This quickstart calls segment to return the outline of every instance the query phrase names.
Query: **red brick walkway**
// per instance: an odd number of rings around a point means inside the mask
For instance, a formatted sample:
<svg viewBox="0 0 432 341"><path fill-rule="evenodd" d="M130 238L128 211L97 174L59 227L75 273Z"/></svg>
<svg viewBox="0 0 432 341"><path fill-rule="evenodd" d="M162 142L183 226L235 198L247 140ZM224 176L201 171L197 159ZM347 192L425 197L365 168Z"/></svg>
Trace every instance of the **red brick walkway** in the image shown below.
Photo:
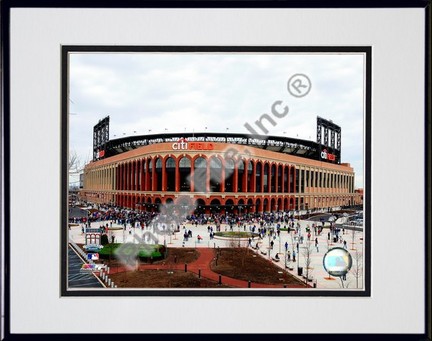
<svg viewBox="0 0 432 341"><path fill-rule="evenodd" d="M218 282L219 280L219 274L211 270L210 265L214 255L214 248L197 248L199 255L198 259L191 263L187 264L187 271L198 274L201 269L201 276L208 279ZM165 264L162 263L158 264L139 264L139 270L141 271L155 269L185 270L185 264ZM238 288L248 288L248 281L237 279L221 275L221 280L222 284ZM259 283L255 283L251 283L251 288L283 288L283 284L275 285ZM127 271L127 267L114 267L109 269L111 274ZM298 285L291 285L287 284L286 288L304 288L304 286Z"/></svg>

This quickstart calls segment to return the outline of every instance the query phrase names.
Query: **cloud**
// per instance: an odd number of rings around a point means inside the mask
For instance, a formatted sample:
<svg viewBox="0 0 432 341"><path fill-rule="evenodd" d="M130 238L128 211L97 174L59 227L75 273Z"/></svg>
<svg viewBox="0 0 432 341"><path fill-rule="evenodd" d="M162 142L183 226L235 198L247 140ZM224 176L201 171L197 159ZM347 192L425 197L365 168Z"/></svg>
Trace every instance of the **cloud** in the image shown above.
<svg viewBox="0 0 432 341"><path fill-rule="evenodd" d="M70 127L69 142L71 150L76 150L84 159L91 153L93 126L105 116L110 115L110 139L135 134L162 133L166 128L169 132L200 131L225 132L228 126L230 132L248 133L245 123L255 126L255 122L265 113L271 114L271 106L277 99L289 107L289 114L282 118L275 118L276 126L267 124L268 135L281 135L316 140L316 115L331 120L342 127L342 161L354 164L357 177L356 186L363 187L363 159L364 63L363 56L358 54L330 54L202 53L75 53L70 55L70 111L77 114L70 116ZM292 97L287 90L287 82L291 75L304 72L311 79L312 88L309 94L302 98Z"/></svg>

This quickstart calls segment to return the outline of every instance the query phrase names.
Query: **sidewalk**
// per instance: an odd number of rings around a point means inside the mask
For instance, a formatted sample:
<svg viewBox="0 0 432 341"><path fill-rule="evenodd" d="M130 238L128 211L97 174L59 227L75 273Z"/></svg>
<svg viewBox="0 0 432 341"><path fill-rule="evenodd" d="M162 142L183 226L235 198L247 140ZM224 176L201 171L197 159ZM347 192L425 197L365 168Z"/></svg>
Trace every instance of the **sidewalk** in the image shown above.
<svg viewBox="0 0 432 341"><path fill-rule="evenodd" d="M184 224L185 228L192 231L193 237L187 241L183 241L184 230L182 228L172 236L158 236L160 244L166 244L168 248L173 247L192 247L199 248L202 255L196 262L197 267L192 263L188 266L188 270L198 273L198 268L201 268L201 275L218 281L218 274L205 272L206 253L212 252L212 248L219 248L229 247L232 239L210 239L206 225L200 225ZM315 236L311 228L310 259L309 273L316 282L316 289L327 289L331 290L344 288L351 289L356 289L357 281L352 272L348 273L346 280L342 282L339 278L329 276L323 266L323 258L329 247L343 247L343 243L328 243L328 228L324 228L321 235ZM288 250L292 251L295 244L293 232L281 231L280 236L274 240L273 250L269 250L269 240L267 236L260 240L259 249L255 252L262 257L270 259L279 253L280 261L273 263L293 275L303 280L302 276L298 276L298 267L302 267L305 274L305 266L307 246L307 240L306 225L312 226L312 221L300 220L301 233L304 237L304 243L300 244L295 263L291 262L292 270L285 269L285 242L288 242ZM353 258L353 268L355 264L355 256L356 250L363 251L363 232L354 232L346 230L342 236L347 242L348 250ZM109 231L115 236L115 242L125 242L138 243L133 235L141 236L143 232L138 228L131 228L131 233L121 230ZM72 226L69 231L70 238L77 243L84 243L84 237L79 226ZM96 228L110 222L93 222L91 227ZM237 284L241 287L247 287L247 281L241 281ZM229 226L222 224L221 231L229 230ZM363 276L358 279L360 290L363 280ZM241 246L246 247L248 242L242 239ZM315 238L318 238L318 251L315 247ZM200 235L203 239L199 243L196 236ZM112 227L122 227L113 223ZM234 227L233 231L239 231L238 227ZM258 241L256 236L254 242ZM268 253L264 256L262 252ZM307 284L312 285L313 281ZM239 230L243 231L243 227Z"/></svg>

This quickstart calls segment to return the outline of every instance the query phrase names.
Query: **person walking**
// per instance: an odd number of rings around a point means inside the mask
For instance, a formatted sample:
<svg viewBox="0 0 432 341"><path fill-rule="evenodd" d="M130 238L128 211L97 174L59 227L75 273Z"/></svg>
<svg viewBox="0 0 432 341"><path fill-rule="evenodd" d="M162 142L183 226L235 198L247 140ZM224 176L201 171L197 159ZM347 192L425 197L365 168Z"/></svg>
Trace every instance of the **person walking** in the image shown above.
<svg viewBox="0 0 432 341"><path fill-rule="evenodd" d="M318 238L315 238L315 243L316 251L319 252L318 242Z"/></svg>

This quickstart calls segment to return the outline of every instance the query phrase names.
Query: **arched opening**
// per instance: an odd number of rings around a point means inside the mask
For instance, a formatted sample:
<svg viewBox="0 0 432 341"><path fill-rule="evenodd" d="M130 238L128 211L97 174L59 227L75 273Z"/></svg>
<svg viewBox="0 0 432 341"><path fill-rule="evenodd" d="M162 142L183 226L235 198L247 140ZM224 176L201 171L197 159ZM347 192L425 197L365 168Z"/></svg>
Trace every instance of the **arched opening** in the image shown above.
<svg viewBox="0 0 432 341"><path fill-rule="evenodd" d="M284 166L283 169L284 167L284 172L283 176L284 180L284 190L283 190L285 193L289 193L289 185L288 178L289 170L288 166Z"/></svg>
<svg viewBox="0 0 432 341"><path fill-rule="evenodd" d="M226 206L233 206L234 204L233 200L231 199L227 199L225 203Z"/></svg>
<svg viewBox="0 0 432 341"><path fill-rule="evenodd" d="M234 203L232 199L227 199L225 202L225 207L226 213L232 213L234 210Z"/></svg>
<svg viewBox="0 0 432 341"><path fill-rule="evenodd" d="M273 211L277 211L276 205L276 201L273 197L271 200L271 209L272 213Z"/></svg>
<svg viewBox="0 0 432 341"><path fill-rule="evenodd" d="M257 199L255 204L256 208L255 211L258 212L262 212L261 207L261 199Z"/></svg>
<svg viewBox="0 0 432 341"><path fill-rule="evenodd" d="M232 192L234 191L233 187L234 169L235 163L234 165L234 160L230 159L225 159L225 192Z"/></svg>
<svg viewBox="0 0 432 341"><path fill-rule="evenodd" d="M247 211L251 213L254 212L254 208L253 201L252 199L248 199L247 204L247 209L248 209Z"/></svg>
<svg viewBox="0 0 432 341"><path fill-rule="evenodd" d="M249 193L253 191L253 164L252 160L249 160L248 163L247 181L247 192L249 192Z"/></svg>
<svg viewBox="0 0 432 341"><path fill-rule="evenodd" d="M146 210L149 212L153 212L153 207L152 200L153 199L149 198L147 200L146 206Z"/></svg>
<svg viewBox="0 0 432 341"><path fill-rule="evenodd" d="M269 165L266 163L264 166L264 173L263 178L264 186L263 184L264 189L263 190L264 192L268 192L269 188L268 185L269 169Z"/></svg>
<svg viewBox="0 0 432 341"><path fill-rule="evenodd" d="M254 191L258 192L262 192L262 166L260 162L259 161L256 165L256 174L255 176L256 190Z"/></svg>
<svg viewBox="0 0 432 341"><path fill-rule="evenodd" d="M217 199L213 199L210 204L210 213L219 213L221 209L221 205L219 200Z"/></svg>
<svg viewBox="0 0 432 341"><path fill-rule="evenodd" d="M282 185L283 173L283 168L280 164L278 167L278 173L277 177L278 181L277 188L277 192L280 193L283 191Z"/></svg>
<svg viewBox="0 0 432 341"><path fill-rule="evenodd" d="M195 214L201 214L205 212L205 201L202 199L197 199L195 202Z"/></svg>
<svg viewBox="0 0 432 341"><path fill-rule="evenodd" d="M142 191L146 191L147 190L145 182L146 176L146 165L147 163L145 159L142 159L141 168L141 175L140 184L140 188Z"/></svg>
<svg viewBox="0 0 432 341"><path fill-rule="evenodd" d="M153 191L153 159L149 158L151 159L148 159L148 187L149 185L148 191Z"/></svg>
<svg viewBox="0 0 432 341"><path fill-rule="evenodd" d="M245 204L243 199L239 199L237 204L238 210L237 210L240 215L246 213L247 213L246 210Z"/></svg>
<svg viewBox="0 0 432 341"><path fill-rule="evenodd" d="M290 210L294 210L295 209L295 205L294 198L290 198L289 203L290 201L290 205L288 206L290 206Z"/></svg>
<svg viewBox="0 0 432 341"><path fill-rule="evenodd" d="M170 157L166 160L165 166L166 168L166 174L165 172L166 180L166 190L169 191L175 191L176 183L176 175L175 177L176 164L174 158Z"/></svg>
<svg viewBox="0 0 432 341"><path fill-rule="evenodd" d="M206 192L207 174L206 175L207 169L207 161L206 159L202 157L198 157L194 162L194 188L195 192Z"/></svg>
<svg viewBox="0 0 432 341"><path fill-rule="evenodd" d="M190 183L191 165L191 161L186 157L182 157L179 162L179 166L180 184L180 191L190 192Z"/></svg>
<svg viewBox="0 0 432 341"><path fill-rule="evenodd" d="M266 197L263 202L263 211L265 212L269 212L270 210L269 205L269 201Z"/></svg>
<svg viewBox="0 0 432 341"><path fill-rule="evenodd" d="M289 167L289 189L290 187L289 191L290 193L294 193L294 171L295 171L294 167Z"/></svg>
<svg viewBox="0 0 432 341"><path fill-rule="evenodd" d="M243 178L245 175L245 162L242 160L240 160L238 164L238 177L237 188L237 192L241 192L243 191L243 187L242 187L244 179Z"/></svg>
<svg viewBox="0 0 432 341"><path fill-rule="evenodd" d="M275 193L276 191L276 167L273 163L273 165L271 165L271 185L270 192Z"/></svg>
<svg viewBox="0 0 432 341"><path fill-rule="evenodd" d="M210 191L213 192L222 192L222 163L220 159L216 157L212 157L210 160Z"/></svg>
<svg viewBox="0 0 432 341"><path fill-rule="evenodd" d="M162 191L162 162L161 158L157 157L155 161L155 174L156 180L155 178L156 184L156 191Z"/></svg>

